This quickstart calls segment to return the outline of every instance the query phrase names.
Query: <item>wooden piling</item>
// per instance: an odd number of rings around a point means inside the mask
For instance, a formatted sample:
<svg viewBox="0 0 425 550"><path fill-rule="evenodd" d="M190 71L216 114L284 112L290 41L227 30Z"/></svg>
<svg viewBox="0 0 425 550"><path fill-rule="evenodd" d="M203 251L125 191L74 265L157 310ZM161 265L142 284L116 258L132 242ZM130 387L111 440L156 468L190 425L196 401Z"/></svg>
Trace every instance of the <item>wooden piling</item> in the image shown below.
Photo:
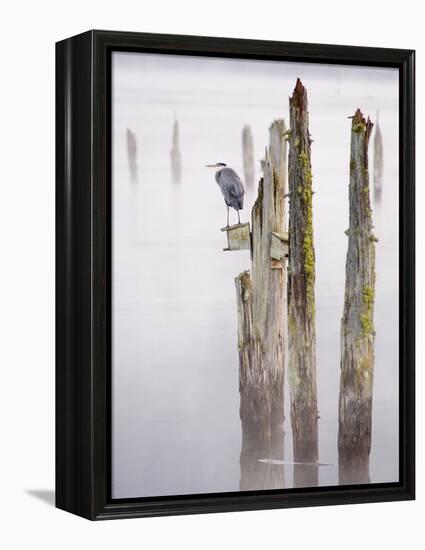
<svg viewBox="0 0 425 550"><path fill-rule="evenodd" d="M245 180L246 187L249 191L254 188L255 176L255 167L253 145L253 138L251 129L249 125L245 125L243 128L242 135L243 163L244 176Z"/></svg>
<svg viewBox="0 0 425 550"><path fill-rule="evenodd" d="M281 261L271 258L272 233L282 234L284 230L284 194L283 181L279 176L273 164L271 152L267 150L263 168L264 174L259 184L258 195L252 210L252 270L241 273L235 280L237 293L238 315L239 383L240 395L240 414L242 426L241 473L240 490L277 488L283 486L283 466L258 461L262 459L283 460L284 382L284 307L286 266L284 257Z"/></svg>
<svg viewBox="0 0 425 550"><path fill-rule="evenodd" d="M377 113L377 118L375 126L374 139L374 147L373 170L374 194L375 202L379 202L381 198L382 190L383 166L383 147L382 134L381 129L379 123L379 113Z"/></svg>
<svg viewBox="0 0 425 550"><path fill-rule="evenodd" d="M369 482L369 457L371 444L373 379L374 369L374 346L375 244L370 203L368 164L368 144L373 125L369 119L365 120L360 110L357 110L352 120L349 192L349 213L348 246L346 261L346 275L344 309L341 325L341 372L340 379L338 447L339 453L339 483L344 484Z"/></svg>
<svg viewBox="0 0 425 550"><path fill-rule="evenodd" d="M173 125L172 142L172 148L170 153L171 159L171 165L172 179L174 183L179 183L181 180L181 157L179 139L179 124L176 118Z"/></svg>
<svg viewBox="0 0 425 550"><path fill-rule="evenodd" d="M137 155L137 141L135 133L128 128L126 134L127 140L127 150L129 167L130 177L131 181L136 182L138 178Z"/></svg>
<svg viewBox="0 0 425 550"><path fill-rule="evenodd" d="M315 259L312 208L312 178L310 148L311 142L309 131L307 93L299 78L289 102L290 117L288 172L289 188L289 234L290 242L288 272L288 376L291 404L291 421L293 436L294 462L316 463L318 459L318 419L316 373L315 285ZM294 468L296 486L308 484L317 485L317 468L310 467L309 471L311 475L306 482L304 469ZM299 472L303 474L298 480L297 476Z"/></svg>

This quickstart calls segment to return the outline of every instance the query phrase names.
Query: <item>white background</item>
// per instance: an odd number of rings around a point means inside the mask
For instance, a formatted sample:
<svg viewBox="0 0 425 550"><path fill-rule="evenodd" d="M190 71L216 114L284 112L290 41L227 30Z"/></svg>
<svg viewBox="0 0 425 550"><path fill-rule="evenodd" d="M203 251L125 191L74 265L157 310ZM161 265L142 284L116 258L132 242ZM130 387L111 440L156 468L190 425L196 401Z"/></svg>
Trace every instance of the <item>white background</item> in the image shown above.
<svg viewBox="0 0 425 550"><path fill-rule="evenodd" d="M54 509L51 504L54 477L54 42L90 28L237 37L372 46L412 48L417 50L417 183L418 282L424 280L424 222L423 212L424 146L423 114L424 102L424 45L421 3L413 0L378 2L359 0L350 3L324 0L297 2L263 0L254 4L241 0L131 2L127 0L48 1L3 3L1 10L0 147L0 235L1 243L0 294L1 344L0 421L1 425L0 482L0 545L4 548L54 549L139 547L150 548L258 548L287 547L329 549L422 547L424 540L424 425L424 298L423 287L418 286L417 316L418 478L416 502L350 506L132 520L92 523Z"/></svg>

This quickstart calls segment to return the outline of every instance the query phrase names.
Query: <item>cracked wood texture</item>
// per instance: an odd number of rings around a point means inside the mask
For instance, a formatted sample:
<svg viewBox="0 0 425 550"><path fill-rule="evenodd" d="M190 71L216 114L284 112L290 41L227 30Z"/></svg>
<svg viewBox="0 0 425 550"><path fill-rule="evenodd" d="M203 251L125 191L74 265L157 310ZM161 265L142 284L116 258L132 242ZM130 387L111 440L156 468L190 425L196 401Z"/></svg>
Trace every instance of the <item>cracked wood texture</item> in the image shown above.
<svg viewBox="0 0 425 550"><path fill-rule="evenodd" d="M374 346L375 244L370 203L368 164L368 144L373 125L369 119L365 120L360 110L357 110L352 120L349 192L349 215L348 248L346 262L345 300L341 328L341 374L340 379L338 447L339 453L339 480L340 484L369 482L369 457L371 444L372 402L374 362Z"/></svg>
<svg viewBox="0 0 425 550"><path fill-rule="evenodd" d="M310 149L311 141L309 132L307 91L298 78L292 97L289 101L290 117L288 172L289 194L289 227L290 247L288 269L288 378L290 393L291 426L292 424L294 461L313 463L318 461L318 420L316 370L315 286L315 258L312 211L312 178ZM313 486L318 484L318 470L313 466L298 465L294 469L294 486Z"/></svg>
<svg viewBox="0 0 425 550"><path fill-rule="evenodd" d="M285 261L279 262L278 268L273 268L270 253L272 232L282 232L284 228L284 180L273 163L271 151L267 149L263 166L263 177L260 181L257 198L252 210L252 270L241 273L235 280L237 293L238 315L239 383L240 395L240 415L242 427L241 471L240 490L270 489L284 487L283 467L275 464L258 462L259 459L283 460L284 378L285 281Z"/></svg>

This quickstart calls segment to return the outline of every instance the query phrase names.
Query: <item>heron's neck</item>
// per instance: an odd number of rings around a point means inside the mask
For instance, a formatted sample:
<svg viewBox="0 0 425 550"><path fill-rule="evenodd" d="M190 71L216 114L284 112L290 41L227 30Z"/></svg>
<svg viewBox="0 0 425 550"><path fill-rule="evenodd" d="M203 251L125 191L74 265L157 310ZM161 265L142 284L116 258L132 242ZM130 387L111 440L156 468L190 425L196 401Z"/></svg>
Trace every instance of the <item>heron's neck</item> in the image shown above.
<svg viewBox="0 0 425 550"><path fill-rule="evenodd" d="M223 167L219 167L216 172L217 175L221 173L221 170L222 172L225 168L229 168L226 166L221 166Z"/></svg>

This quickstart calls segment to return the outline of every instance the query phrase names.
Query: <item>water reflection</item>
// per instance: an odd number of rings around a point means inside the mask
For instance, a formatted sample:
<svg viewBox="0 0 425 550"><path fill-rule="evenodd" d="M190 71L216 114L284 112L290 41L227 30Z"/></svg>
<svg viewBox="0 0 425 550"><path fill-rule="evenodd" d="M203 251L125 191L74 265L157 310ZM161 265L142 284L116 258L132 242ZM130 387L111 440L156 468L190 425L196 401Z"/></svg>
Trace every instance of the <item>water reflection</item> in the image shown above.
<svg viewBox="0 0 425 550"><path fill-rule="evenodd" d="M339 462L339 485L366 484L371 482L369 471L369 455L363 457L361 454L354 452L349 456L340 457Z"/></svg>
<svg viewBox="0 0 425 550"><path fill-rule="evenodd" d="M319 482L319 468L317 464L294 464L294 487L313 487L318 486Z"/></svg>
<svg viewBox="0 0 425 550"><path fill-rule="evenodd" d="M285 487L284 465L284 373L282 363L277 363L279 367L274 378L270 376L271 380L267 380L269 370L274 363L268 363L265 357L247 354L246 349L239 352L239 371L240 413L242 437L240 457L240 490L275 489ZM245 317L252 319L252 311L251 307L245 307ZM283 358L282 342L278 340L278 357ZM254 372L253 364L260 365L264 370L257 368ZM257 357L259 363L253 363ZM242 307L247 306L245 301Z"/></svg>
<svg viewBox="0 0 425 550"><path fill-rule="evenodd" d="M291 415L291 421L293 437L294 474L293 479L294 487L317 486L319 483L319 471L318 467L319 463L318 432L317 406L312 410L303 403L298 403L298 409L292 404Z"/></svg>
<svg viewBox="0 0 425 550"><path fill-rule="evenodd" d="M339 467L339 485L370 483L369 463L372 440L372 405L373 393L372 384L364 384L361 388L358 379L358 369L347 370L347 366L341 372L341 389L339 407L338 457Z"/></svg>
<svg viewBox="0 0 425 550"><path fill-rule="evenodd" d="M240 458L240 491L256 490L275 489L285 487L284 462L284 436L283 427L278 428L268 437L259 439L258 434L249 430L242 423L242 444Z"/></svg>
<svg viewBox="0 0 425 550"><path fill-rule="evenodd" d="M339 464L339 485L370 483L369 463L372 440L372 412L373 386L366 383L361 386L358 377L358 369L349 369L345 364L345 369L341 371L341 386L339 404L338 460Z"/></svg>

